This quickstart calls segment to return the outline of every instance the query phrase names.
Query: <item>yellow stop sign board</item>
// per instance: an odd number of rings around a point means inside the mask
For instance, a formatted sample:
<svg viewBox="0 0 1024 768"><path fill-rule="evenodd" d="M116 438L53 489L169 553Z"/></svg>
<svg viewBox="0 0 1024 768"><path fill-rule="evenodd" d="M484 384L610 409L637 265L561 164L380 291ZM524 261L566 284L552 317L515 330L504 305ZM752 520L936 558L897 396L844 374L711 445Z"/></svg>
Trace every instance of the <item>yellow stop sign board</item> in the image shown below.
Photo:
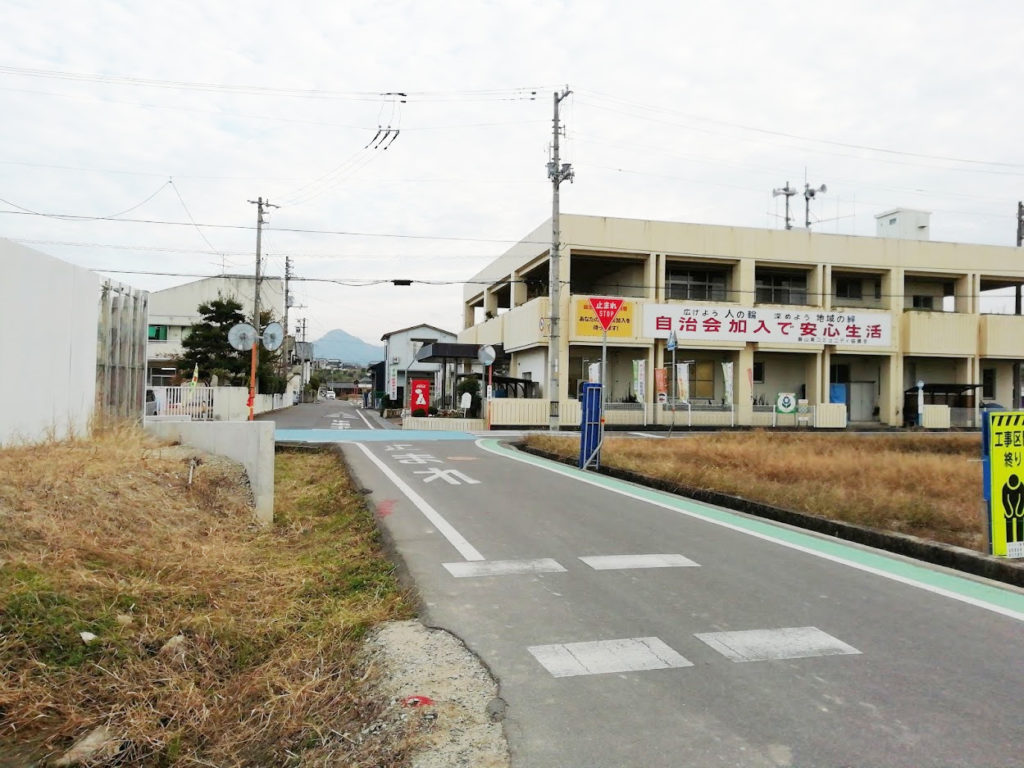
<svg viewBox="0 0 1024 768"><path fill-rule="evenodd" d="M988 414L989 422L990 486L989 501L991 528L992 554L1024 559L1024 411L1000 411Z"/></svg>

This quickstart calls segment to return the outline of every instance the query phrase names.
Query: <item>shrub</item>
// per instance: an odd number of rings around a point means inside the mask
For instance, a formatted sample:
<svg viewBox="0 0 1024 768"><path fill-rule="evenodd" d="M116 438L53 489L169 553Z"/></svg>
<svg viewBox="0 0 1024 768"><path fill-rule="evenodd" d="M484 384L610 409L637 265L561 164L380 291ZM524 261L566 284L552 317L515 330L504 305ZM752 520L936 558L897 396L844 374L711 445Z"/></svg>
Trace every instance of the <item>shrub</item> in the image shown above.
<svg viewBox="0 0 1024 768"><path fill-rule="evenodd" d="M427 411L422 408L417 408L412 410L412 417L423 417L427 416Z"/></svg>

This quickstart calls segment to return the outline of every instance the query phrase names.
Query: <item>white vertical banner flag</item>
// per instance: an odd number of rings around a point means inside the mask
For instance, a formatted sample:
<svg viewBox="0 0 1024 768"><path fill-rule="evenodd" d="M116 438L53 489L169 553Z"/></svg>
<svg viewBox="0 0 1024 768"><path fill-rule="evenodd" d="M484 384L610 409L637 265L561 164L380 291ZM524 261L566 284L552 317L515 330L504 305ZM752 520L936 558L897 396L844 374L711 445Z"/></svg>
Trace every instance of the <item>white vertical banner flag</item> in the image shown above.
<svg viewBox="0 0 1024 768"><path fill-rule="evenodd" d="M677 392L677 396L680 401L689 402L690 395L689 390L689 363L684 362L676 364Z"/></svg>
<svg viewBox="0 0 1024 768"><path fill-rule="evenodd" d="M734 365L732 361L721 363L722 367L724 380L724 392L723 401L725 406L732 407L733 403L733 369Z"/></svg>
<svg viewBox="0 0 1024 768"><path fill-rule="evenodd" d="M646 360L635 360L637 370L635 394L637 402L641 403L645 402L646 392Z"/></svg>

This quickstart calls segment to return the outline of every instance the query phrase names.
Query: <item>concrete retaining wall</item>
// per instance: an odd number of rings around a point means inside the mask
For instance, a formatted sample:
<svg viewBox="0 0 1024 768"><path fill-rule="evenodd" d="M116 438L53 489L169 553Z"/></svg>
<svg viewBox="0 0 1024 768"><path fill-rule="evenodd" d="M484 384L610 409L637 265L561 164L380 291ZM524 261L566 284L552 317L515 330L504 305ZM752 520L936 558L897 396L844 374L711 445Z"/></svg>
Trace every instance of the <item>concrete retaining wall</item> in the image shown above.
<svg viewBox="0 0 1024 768"><path fill-rule="evenodd" d="M273 522L274 502L274 422L266 421L242 422L167 421L153 422L147 421L145 430L162 439L174 440L210 453L224 456L239 462L245 467L254 496L256 517L260 522L268 525Z"/></svg>

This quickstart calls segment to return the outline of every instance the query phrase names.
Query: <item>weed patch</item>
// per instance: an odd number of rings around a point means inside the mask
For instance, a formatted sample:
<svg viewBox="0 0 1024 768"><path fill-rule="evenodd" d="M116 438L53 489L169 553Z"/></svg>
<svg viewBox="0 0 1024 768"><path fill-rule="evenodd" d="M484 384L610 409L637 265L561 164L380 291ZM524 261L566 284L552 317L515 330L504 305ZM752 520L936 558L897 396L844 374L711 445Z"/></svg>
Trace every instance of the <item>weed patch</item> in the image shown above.
<svg viewBox="0 0 1024 768"><path fill-rule="evenodd" d="M609 435L602 450L602 463L684 486L718 492L826 518L902 533L982 551L986 548L985 534L980 510L981 476L978 435L870 435L816 435L758 432L722 433L668 440L633 439ZM578 453L578 439L535 434L526 440L530 446L565 457Z"/></svg>
<svg viewBox="0 0 1024 768"><path fill-rule="evenodd" d="M397 765L405 748L400 730L359 735L385 705L368 695L354 657L365 631L383 621L411 617L411 607L382 551L374 521L336 454L283 454L276 456L276 525L264 530L253 523L248 485L238 465L205 455L188 483L191 449L157 444L138 431L120 427L85 440L0 450L0 754L57 755L99 724L116 734L114 754L91 765ZM81 631L97 639L83 642Z"/></svg>

